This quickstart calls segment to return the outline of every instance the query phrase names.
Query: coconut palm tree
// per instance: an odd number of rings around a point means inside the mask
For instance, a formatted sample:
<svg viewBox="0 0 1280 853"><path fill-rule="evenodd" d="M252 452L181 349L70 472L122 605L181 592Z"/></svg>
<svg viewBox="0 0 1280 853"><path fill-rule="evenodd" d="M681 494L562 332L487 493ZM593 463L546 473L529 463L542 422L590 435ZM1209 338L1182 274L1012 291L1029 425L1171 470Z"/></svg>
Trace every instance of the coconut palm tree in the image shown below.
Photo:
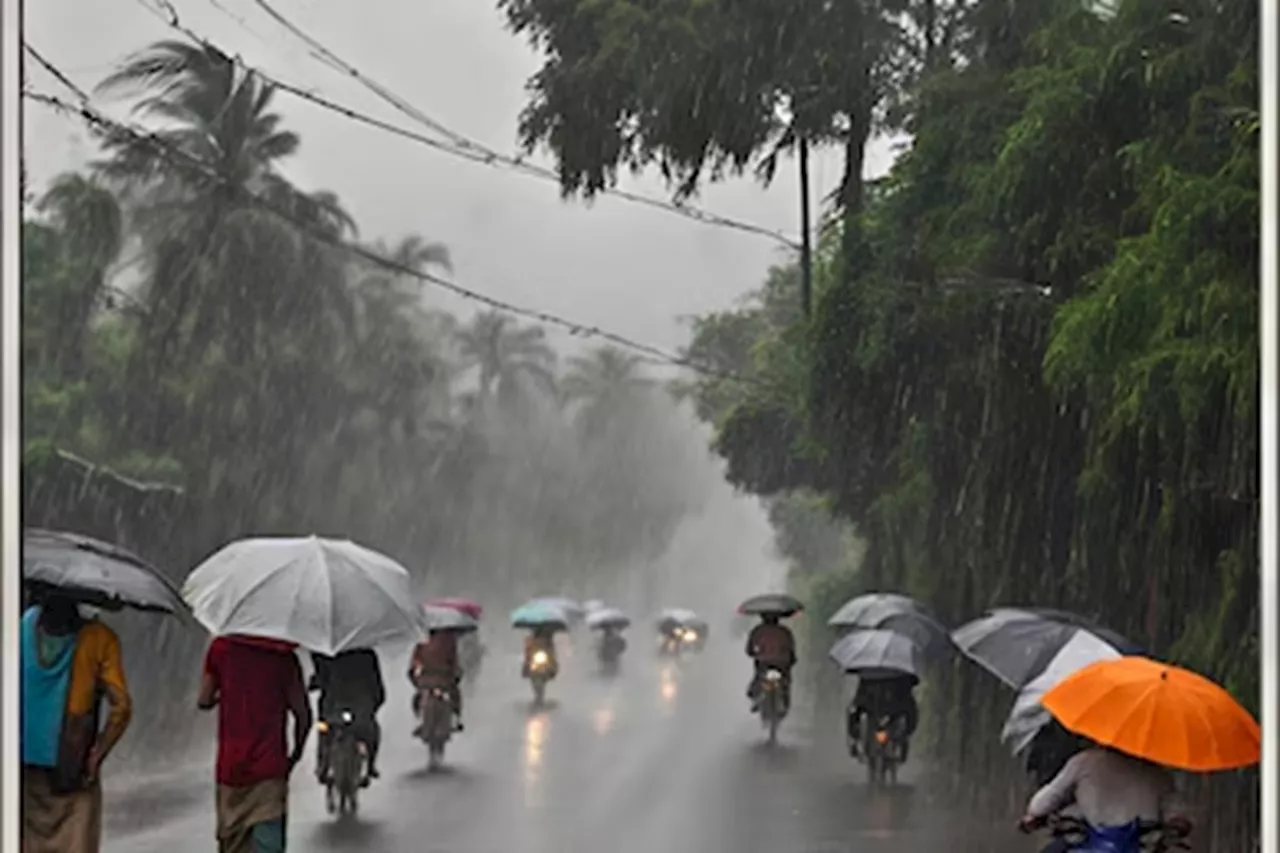
<svg viewBox="0 0 1280 853"><path fill-rule="evenodd" d="M653 380L640 374L641 358L612 346L604 346L593 350L587 355L573 357L569 360L570 370L561 382L562 396L567 405L576 406L580 425L591 434L603 428L610 419L621 414L654 385Z"/></svg>
<svg viewBox="0 0 1280 853"><path fill-rule="evenodd" d="M478 313L470 323L457 333L457 345L463 364L479 370L479 388L481 405L493 397L495 389L500 400L511 401L530 384L554 395L555 383L554 367L555 353L545 341L545 330L537 326L518 326L506 315L498 311Z"/></svg>
<svg viewBox="0 0 1280 853"><path fill-rule="evenodd" d="M35 205L56 234L58 280L35 298L53 300L41 313L55 322L57 332L47 337L53 349L45 356L62 375L77 375L82 371L85 343L90 321L106 294L108 273L119 257L124 241L123 215L114 195L96 179L77 173L67 173L58 177Z"/></svg>

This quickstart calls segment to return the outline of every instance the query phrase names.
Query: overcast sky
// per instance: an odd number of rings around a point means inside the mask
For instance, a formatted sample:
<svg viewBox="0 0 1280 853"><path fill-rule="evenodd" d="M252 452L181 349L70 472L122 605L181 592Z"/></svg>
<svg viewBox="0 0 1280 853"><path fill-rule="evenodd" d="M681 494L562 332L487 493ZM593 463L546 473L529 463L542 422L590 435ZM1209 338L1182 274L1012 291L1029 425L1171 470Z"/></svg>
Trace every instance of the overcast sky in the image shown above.
<svg viewBox="0 0 1280 853"><path fill-rule="evenodd" d="M417 233L451 247L457 283L524 306L542 309L673 350L686 339L677 317L724 307L759 284L768 265L779 257L777 244L765 238L709 226L606 196L591 205L561 201L556 184L453 158L282 95L275 105L302 139L301 151L284 169L302 187L335 191L355 217L365 239ZM335 53L430 116L498 150L515 153L517 117L525 101L524 84L541 62L522 40L505 29L503 16L486 0L281 0L274 6ZM424 130L357 83L313 59L296 39L249 0L175 0L184 23L225 50L278 77L407 128ZM177 37L138 0L42 0L26 3L26 39L85 89L93 87L119 58L156 40ZM798 191L791 162L767 192L748 177L709 187L695 203L717 213L798 235ZM25 131L28 177L36 191L57 172L82 164L93 153L83 128L39 105L26 104ZM840 177L835 152L818 156L811 170L815 200L826 194ZM883 174L893 157L887 142L877 141L868 154L868 175ZM28 87L63 94L48 73L27 61ZM668 194L658 178L624 179L623 188L666 198ZM457 313L470 313L460 301L450 296L439 301Z"/></svg>

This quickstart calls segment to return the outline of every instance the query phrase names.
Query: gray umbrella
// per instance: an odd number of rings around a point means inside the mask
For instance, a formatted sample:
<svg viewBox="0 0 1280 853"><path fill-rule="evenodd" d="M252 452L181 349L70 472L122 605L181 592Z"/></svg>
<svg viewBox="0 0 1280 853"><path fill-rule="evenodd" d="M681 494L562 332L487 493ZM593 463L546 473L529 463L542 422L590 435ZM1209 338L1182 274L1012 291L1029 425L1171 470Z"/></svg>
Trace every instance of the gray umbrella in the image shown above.
<svg viewBox="0 0 1280 853"><path fill-rule="evenodd" d="M188 615L189 611L177 590L153 567L136 555L118 546L78 534L27 528L24 532L22 572L23 582L33 589L55 590L77 601L113 610L129 607L139 610Z"/></svg>
<svg viewBox="0 0 1280 853"><path fill-rule="evenodd" d="M1011 608L1000 608L957 628L951 635L953 642L964 654L1015 690L1020 690L1045 669L1061 649L1078 633L1087 629L1026 610Z"/></svg>
<svg viewBox="0 0 1280 853"><path fill-rule="evenodd" d="M617 608L602 607L589 613L586 618L586 627L596 630L608 628L622 629L628 627L631 621L627 615Z"/></svg>
<svg viewBox="0 0 1280 853"><path fill-rule="evenodd" d="M892 631L872 629L868 630L856 630L837 641L829 651L829 657L847 672L873 677L878 675L903 674L914 676L918 678L923 666L923 655L921 649L910 638Z"/></svg>
<svg viewBox="0 0 1280 853"><path fill-rule="evenodd" d="M828 626L840 628L881 629L893 631L908 636L929 655L940 654L950 646L949 634L944 627L926 612L911 598L895 593L872 593L855 597L844 604L828 621Z"/></svg>
<svg viewBox="0 0 1280 853"><path fill-rule="evenodd" d="M768 593L751 597L741 604L738 609L741 614L789 616L803 610L803 604L797 599L785 593Z"/></svg>

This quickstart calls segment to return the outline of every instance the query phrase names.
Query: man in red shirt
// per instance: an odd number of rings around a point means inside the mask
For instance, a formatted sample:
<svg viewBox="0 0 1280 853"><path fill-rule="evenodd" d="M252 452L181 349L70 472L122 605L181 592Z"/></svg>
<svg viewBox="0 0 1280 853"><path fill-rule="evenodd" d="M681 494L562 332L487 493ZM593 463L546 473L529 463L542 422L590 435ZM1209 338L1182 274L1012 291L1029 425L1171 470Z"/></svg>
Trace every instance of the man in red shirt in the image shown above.
<svg viewBox="0 0 1280 853"><path fill-rule="evenodd" d="M431 630L427 640L418 643L413 650L408 675L411 682L416 688L412 706L416 716L420 711L421 690L433 687L445 688L449 693L454 715L454 729L461 732L464 727L461 719L462 703L460 683L462 673L459 661L457 642L458 638L455 632L443 630ZM415 736L421 736L421 724L414 731Z"/></svg>
<svg viewBox="0 0 1280 853"><path fill-rule="evenodd" d="M761 678L768 668L777 668L784 677L783 685L784 695L789 704L790 675L796 661L795 640L791 630L780 623L778 614L767 613L762 615L762 621L753 628L746 643L746 653L754 661L754 672L746 695L753 701L753 711L757 709Z"/></svg>
<svg viewBox="0 0 1280 853"><path fill-rule="evenodd" d="M246 636L215 637L208 650L197 705L202 710L218 709L217 792L217 836L220 853L284 853L289 773L302 757L313 719L293 643ZM293 748L289 750L286 735L286 716L293 716Z"/></svg>

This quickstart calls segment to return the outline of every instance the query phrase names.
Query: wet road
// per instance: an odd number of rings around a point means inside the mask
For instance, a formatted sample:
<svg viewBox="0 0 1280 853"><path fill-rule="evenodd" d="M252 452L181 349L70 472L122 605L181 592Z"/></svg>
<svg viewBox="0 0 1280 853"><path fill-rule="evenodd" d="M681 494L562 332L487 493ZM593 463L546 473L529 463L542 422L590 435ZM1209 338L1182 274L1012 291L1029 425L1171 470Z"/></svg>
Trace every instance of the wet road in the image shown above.
<svg viewBox="0 0 1280 853"><path fill-rule="evenodd" d="M371 850L422 853L562 853L581 850L640 851L772 851L776 853L903 853L928 850L1002 852L1011 839L991 839L960 827L941 804L929 803L907 780L896 792L872 794L862 783L862 769L845 756L838 741L808 730L801 696L775 747L766 746L759 724L745 712L744 667L735 644L709 648L703 657L665 665L633 646L617 679L600 679L586 647L564 657L560 678L549 687L547 709L533 710L515 657L491 654L467 705L467 731L451 742L443 771L427 773L425 747L410 737L409 693L399 657L384 663L391 698L383 713L383 777L363 793L358 818L340 821L328 816L309 759L294 780L289 828L291 849L308 851ZM211 782L179 783L170 779L158 785L109 785L106 850L115 853L214 849ZM212 762L188 775L208 780Z"/></svg>

